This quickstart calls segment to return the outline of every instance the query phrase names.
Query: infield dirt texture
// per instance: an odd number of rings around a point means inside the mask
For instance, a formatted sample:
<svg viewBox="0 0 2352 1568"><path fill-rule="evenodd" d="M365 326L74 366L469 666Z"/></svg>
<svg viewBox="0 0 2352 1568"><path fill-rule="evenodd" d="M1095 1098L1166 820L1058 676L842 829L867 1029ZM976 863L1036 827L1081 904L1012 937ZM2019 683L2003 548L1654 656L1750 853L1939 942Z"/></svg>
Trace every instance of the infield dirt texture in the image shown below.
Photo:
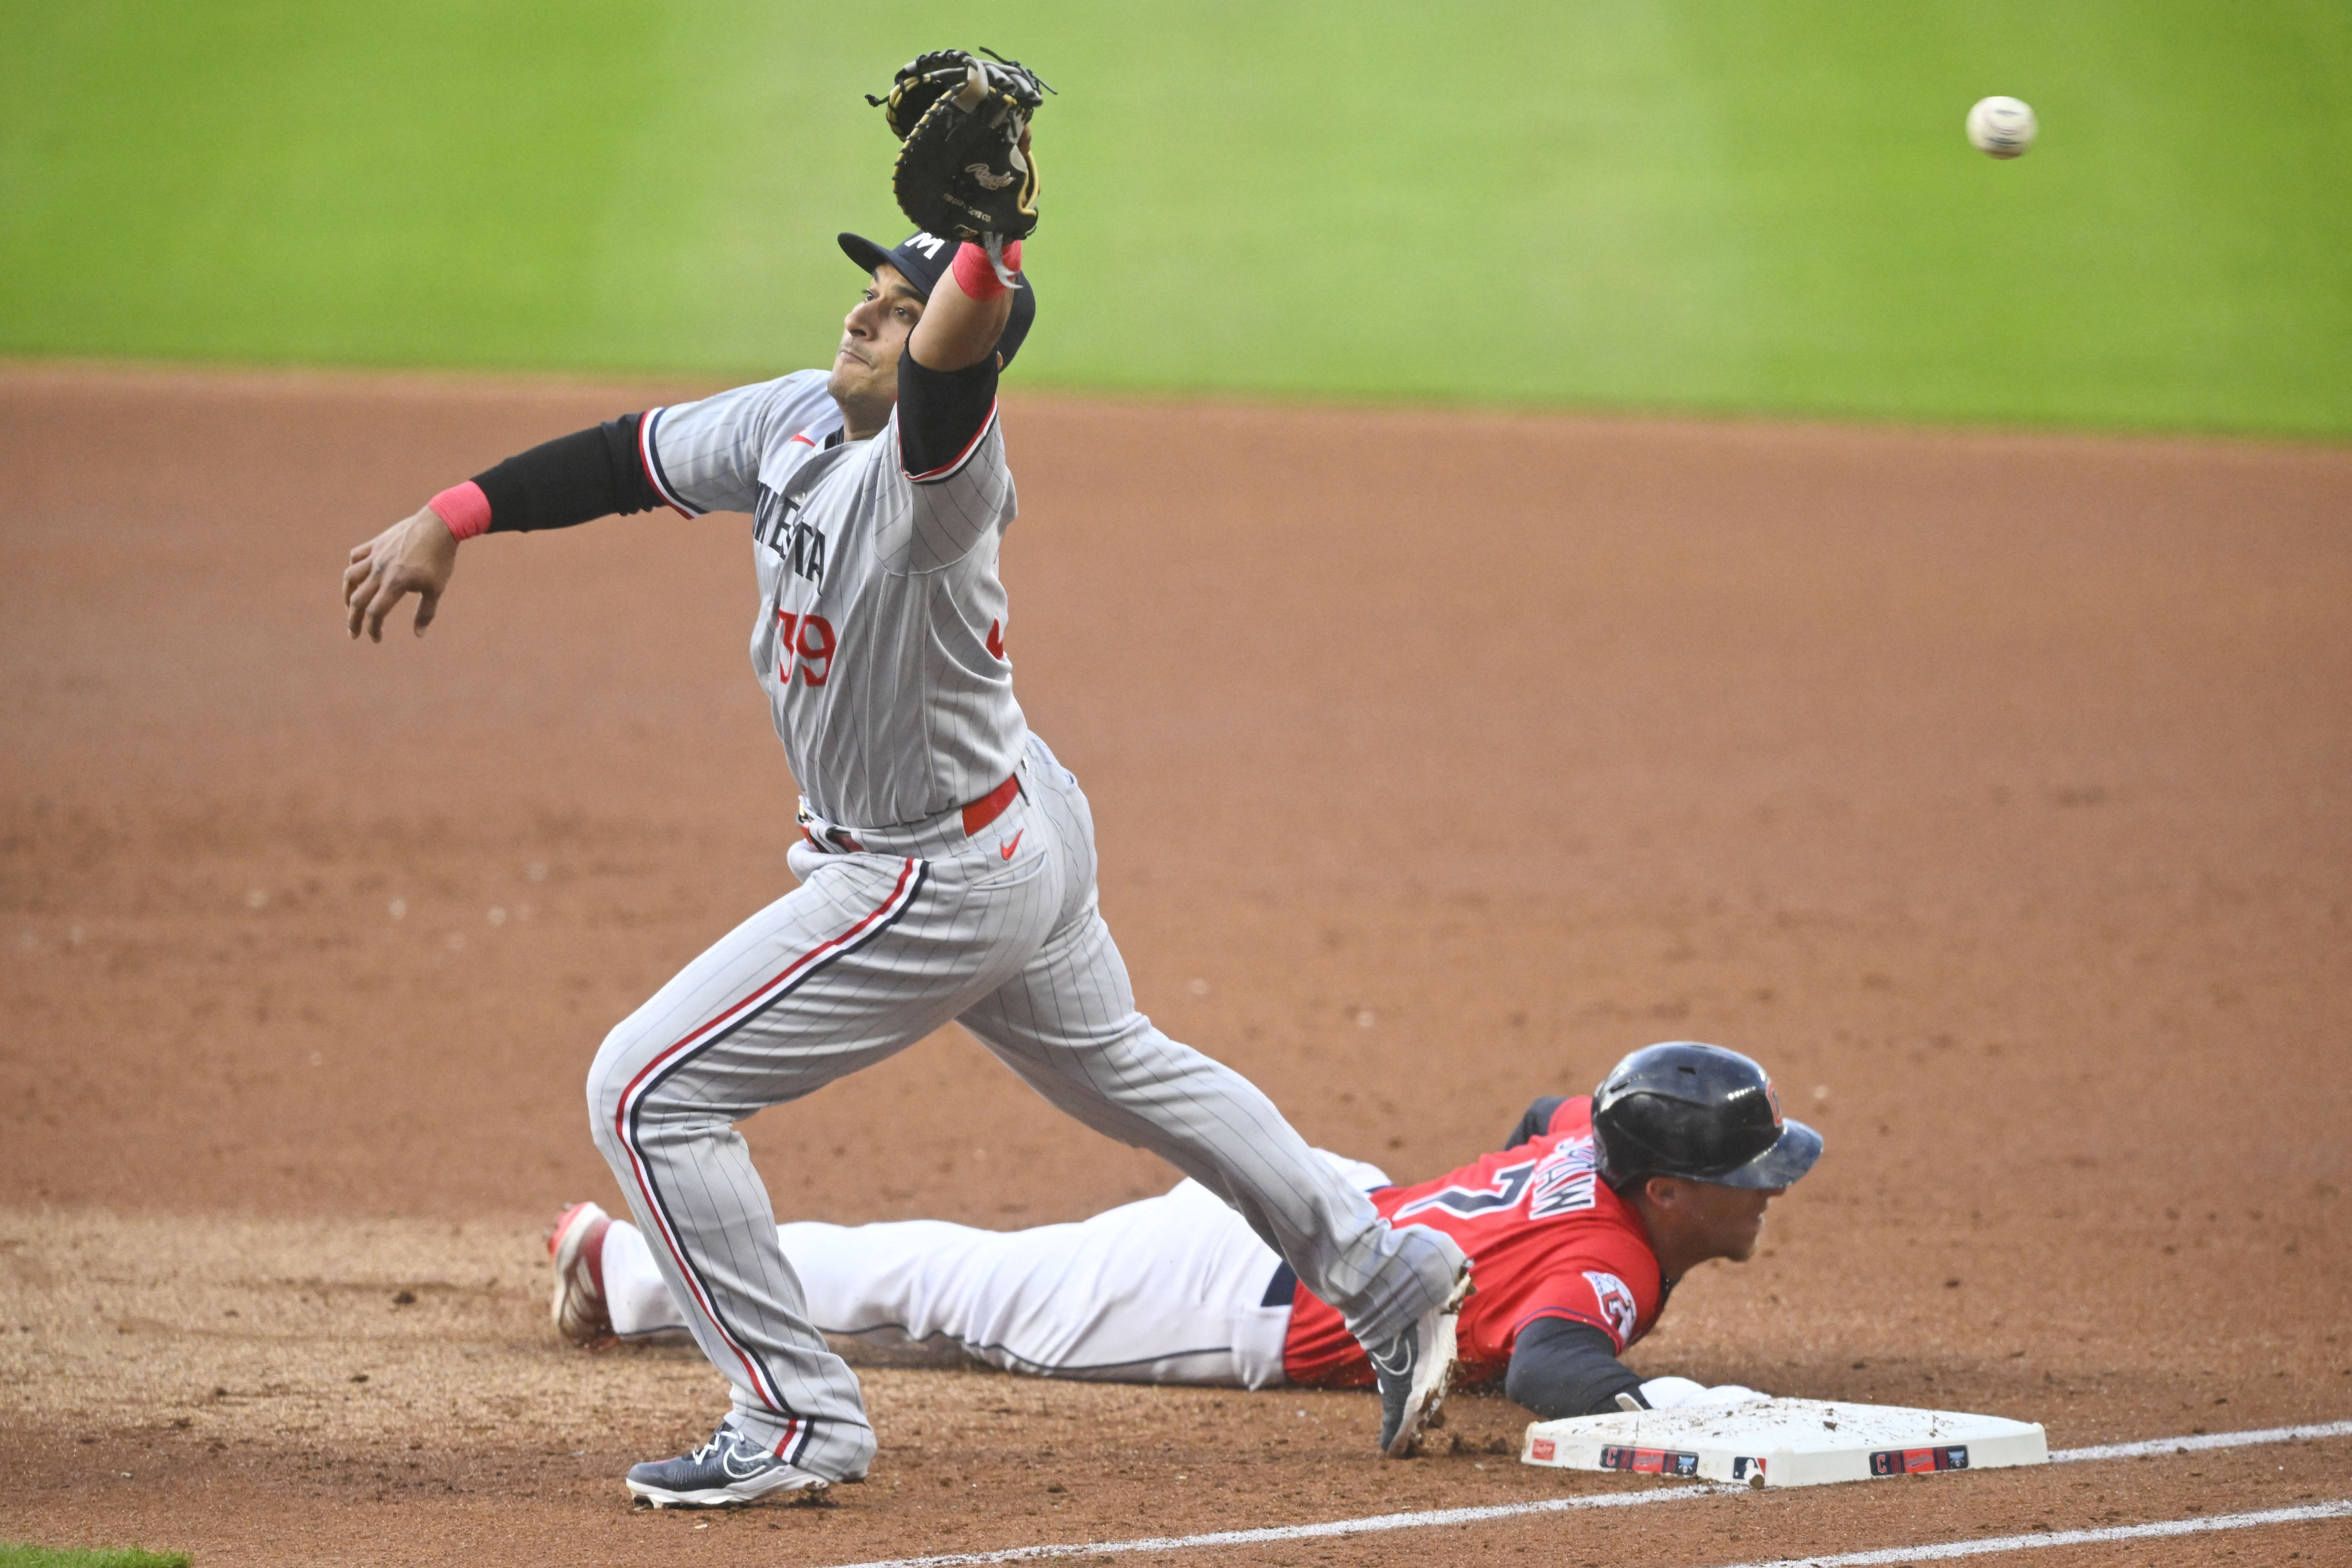
<svg viewBox="0 0 2352 1568"><path fill-rule="evenodd" d="M1024 701L1097 803L1106 903L1157 1020L1255 1076L1316 1140L1418 1179L1486 1148L1537 1093L1582 1090L1630 1047L1685 1036L1752 1050L1829 1142L1748 1266L1698 1270L1633 1364L1794 1394L1953 1405L2045 1421L2055 1447L2352 1415L2350 647L2352 455L2288 447L1062 401L1013 391L1003 416L1024 504L1004 556ZM1375 1463L1370 1395L1113 1389L939 1371L872 1376L881 1459L834 1508L633 1515L618 1472L698 1438L725 1395L691 1352L577 1353L547 1328L541 1227L565 1199L618 1200L586 1137L579 1085L603 1030L731 921L783 889L793 795L742 651L751 602L740 520L651 518L473 545L431 637L347 644L334 591L348 544L499 453L681 390L19 369L0 374L0 494L5 494L0 767L0 1538L186 1546L201 1563L846 1563L924 1552L1170 1534L1648 1486L1516 1465L1516 1407L1474 1395L1430 1458ZM2345 1440L1737 1498L1375 1537L1188 1552L1182 1563L1707 1563L2280 1506L2344 1495ZM998 1226L1066 1218L1165 1186L1171 1173L1059 1118L953 1032L747 1129L783 1210L844 1220L931 1215ZM2036 1564L2347 1559L2344 1521L2025 1556Z"/></svg>
<svg viewBox="0 0 2352 1568"><path fill-rule="evenodd" d="M712 938L785 889L793 793L743 651L753 605L740 519L642 518L472 545L432 636L351 647L335 594L346 551L457 477L587 421L824 359L853 288L834 229L897 233L879 119L856 99L919 46L994 44L1066 90L1041 116L1040 322L1003 409L1024 510L1003 555L1024 706L1093 796L1106 906L1156 1021L1255 1077L1315 1141L1420 1179L1487 1149L1537 1094L1585 1091L1628 1048L1687 1037L1751 1051L1828 1143L1749 1265L1698 1269L1632 1363L1781 1393L1974 1409L2046 1422L2053 1447L2352 1416L2352 449L1990 432L1993 426L2352 437L2352 13L2341 5L1609 0L1574 6L1003 1L985 27L932 6L226 1L0 7L0 1541L147 1542L214 1564L841 1563L1643 1491L1656 1483L1517 1466L1518 1409L1474 1391L1424 1459L1377 1464L1370 1395L1135 1389L895 1369L867 1378L882 1456L831 1508L633 1514L619 1474L704 1437L725 1390L691 1350L568 1351L546 1325L543 1226L567 1200L620 1201L588 1138L580 1086L602 1034ZM1759 1495L1119 1562L1679 1568L2301 1506L2352 1496L2346 1440ZM1036 1225L1164 1189L1173 1173L1060 1119L955 1031L745 1129L785 1214ZM2022 1566L2352 1560L2343 1519L1989 1559ZM2042 143L2006 165L1965 146L1967 104L1998 91L2035 104ZM1973 424L1985 434L1564 416L1569 406ZM86 355L439 370L436 374L165 370L35 363ZM449 367L603 375L601 384L457 379Z"/></svg>

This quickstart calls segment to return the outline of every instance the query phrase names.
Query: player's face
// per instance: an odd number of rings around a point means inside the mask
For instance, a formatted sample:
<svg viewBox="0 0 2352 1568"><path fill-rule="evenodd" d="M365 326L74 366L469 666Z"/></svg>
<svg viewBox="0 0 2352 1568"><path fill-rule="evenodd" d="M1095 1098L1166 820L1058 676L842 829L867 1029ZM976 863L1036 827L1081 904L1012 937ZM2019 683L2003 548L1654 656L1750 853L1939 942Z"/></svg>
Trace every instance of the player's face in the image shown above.
<svg viewBox="0 0 2352 1568"><path fill-rule="evenodd" d="M1756 1251L1769 1202L1787 1189L1742 1189L1706 1183L1684 1183L1694 1226L1711 1255L1737 1262L1747 1261Z"/></svg>
<svg viewBox="0 0 2352 1568"><path fill-rule="evenodd" d="M878 406L884 413L896 402L898 361L923 309L922 298L898 271L886 263L877 271L858 300L845 319L844 331L828 382L828 392L851 415Z"/></svg>

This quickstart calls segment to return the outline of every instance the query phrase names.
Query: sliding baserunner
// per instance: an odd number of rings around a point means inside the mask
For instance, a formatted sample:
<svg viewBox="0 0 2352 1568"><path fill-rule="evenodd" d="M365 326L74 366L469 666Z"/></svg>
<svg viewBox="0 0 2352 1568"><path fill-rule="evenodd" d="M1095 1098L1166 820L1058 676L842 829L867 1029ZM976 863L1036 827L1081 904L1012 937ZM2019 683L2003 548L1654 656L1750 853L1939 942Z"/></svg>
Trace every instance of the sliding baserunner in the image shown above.
<svg viewBox="0 0 2352 1568"><path fill-rule="evenodd" d="M1461 1248L1435 1231L1393 1229L1240 1075L1160 1033L1136 1007L1124 963L1097 908L1093 821L1076 779L1028 729L1013 693L998 545L1017 508L997 405L998 375L1020 350L1036 310L1018 254L920 232L892 248L845 233L839 246L869 276L829 367L618 418L504 460L352 552L343 582L350 629L377 640L394 605L415 592L421 634L447 588L462 540L657 509L750 513L758 596L750 653L801 795L793 889L722 938L608 1035L588 1078L591 1124L685 1324L733 1387L733 1409L694 1453L631 1469L629 1489L655 1504L726 1504L863 1477L876 1447L855 1375L818 1333L779 1240L769 1195L733 1123L877 1062L956 1020L1046 1099L1095 1129L1161 1155L1227 1205L1378 1351L1385 1368L1382 1452L1402 1452L1444 1387L1454 1305L1467 1285ZM970 61L976 116L999 115L985 155L1006 180L1033 174L1025 112L1015 112L1000 67Z"/></svg>
<svg viewBox="0 0 2352 1568"><path fill-rule="evenodd" d="M1747 1057L1712 1046L1677 1041L1631 1054L1587 1097L1537 1100L1498 1151L1427 1182L1397 1187L1378 1168L1327 1153L1321 1156L1395 1225L1442 1230L1467 1251L1478 1287L1459 1316L1462 1377L1503 1376L1507 1395L1545 1418L1600 1413L1629 1396L1647 1406L1760 1397L1736 1384L1709 1390L1682 1377L1640 1378L1618 1358L1655 1323L1675 1284L1702 1261L1747 1259L1755 1250L1768 1204L1811 1168L1822 1142L1809 1127L1781 1119L1768 1077ZM1188 1179L1171 1192L1077 1222L1000 1233L924 1220L846 1226L803 1221L781 1226L782 1245L801 1273L814 1322L835 1339L893 1351L910 1343L947 1348L1012 1372L1089 1380L1241 1386L1363 1386L1375 1378L1368 1355L1331 1309L1208 1191ZM637 1229L584 1203L563 1212L548 1238L556 1275L551 1308L559 1331L583 1346L679 1327L687 1321Z"/></svg>

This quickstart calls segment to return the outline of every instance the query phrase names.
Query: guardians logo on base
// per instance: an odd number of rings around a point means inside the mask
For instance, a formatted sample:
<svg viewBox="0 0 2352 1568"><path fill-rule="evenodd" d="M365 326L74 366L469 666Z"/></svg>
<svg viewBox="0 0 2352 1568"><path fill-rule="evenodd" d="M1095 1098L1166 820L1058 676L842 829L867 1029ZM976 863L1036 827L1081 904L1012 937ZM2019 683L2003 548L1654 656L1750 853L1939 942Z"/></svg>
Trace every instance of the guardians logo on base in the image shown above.
<svg viewBox="0 0 2352 1568"><path fill-rule="evenodd" d="M1696 1476L1699 1458L1696 1453L1634 1447L1605 1446L1601 1449L1600 1468L1683 1477Z"/></svg>
<svg viewBox="0 0 2352 1568"><path fill-rule="evenodd" d="M1965 1446L1873 1452L1868 1458L1873 1478L1969 1468L1968 1450Z"/></svg>

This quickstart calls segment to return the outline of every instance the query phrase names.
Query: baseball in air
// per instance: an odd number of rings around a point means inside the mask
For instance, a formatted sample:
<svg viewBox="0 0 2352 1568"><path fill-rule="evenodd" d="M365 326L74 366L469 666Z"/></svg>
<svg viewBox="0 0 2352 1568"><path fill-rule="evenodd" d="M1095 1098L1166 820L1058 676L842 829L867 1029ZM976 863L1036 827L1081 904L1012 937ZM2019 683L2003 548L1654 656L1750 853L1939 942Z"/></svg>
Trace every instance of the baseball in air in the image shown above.
<svg viewBox="0 0 2352 1568"><path fill-rule="evenodd" d="M1969 112L1966 124L1968 139L1977 149L1997 159L2020 157L2032 146L2039 128L2032 108L2016 98L1994 95L1979 100Z"/></svg>

